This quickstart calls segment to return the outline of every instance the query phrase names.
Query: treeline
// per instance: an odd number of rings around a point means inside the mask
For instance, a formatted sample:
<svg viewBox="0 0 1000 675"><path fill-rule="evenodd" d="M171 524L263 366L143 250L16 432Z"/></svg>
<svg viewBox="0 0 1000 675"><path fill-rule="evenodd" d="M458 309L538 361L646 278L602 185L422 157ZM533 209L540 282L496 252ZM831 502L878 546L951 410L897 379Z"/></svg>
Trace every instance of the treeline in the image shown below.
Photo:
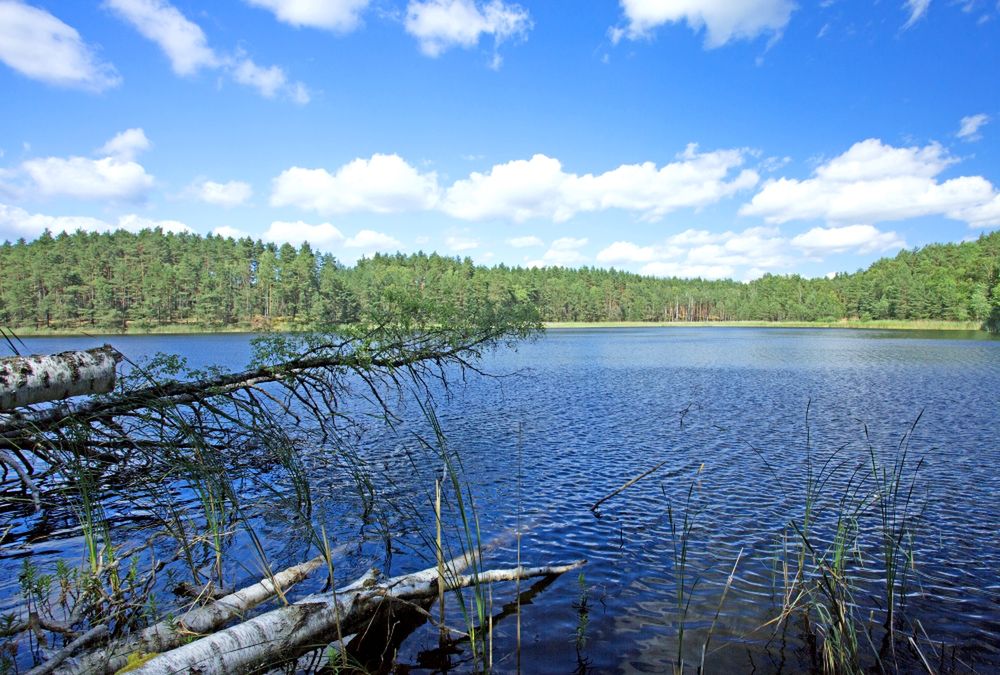
<svg viewBox="0 0 1000 675"><path fill-rule="evenodd" d="M811 280L797 275L767 275L750 283L646 277L617 270L475 266L471 261L430 254L377 255L350 268L308 246L276 245L253 240L154 231L44 235L35 240L0 245L0 326L63 329L144 329L166 324L258 328L352 322L378 313L380 304L406 302L407 297L461 304L508 296L533 302L543 321L807 321L847 319L915 319L977 321L996 329L1000 324L1000 231L967 243L933 245L880 260L864 271Z"/></svg>

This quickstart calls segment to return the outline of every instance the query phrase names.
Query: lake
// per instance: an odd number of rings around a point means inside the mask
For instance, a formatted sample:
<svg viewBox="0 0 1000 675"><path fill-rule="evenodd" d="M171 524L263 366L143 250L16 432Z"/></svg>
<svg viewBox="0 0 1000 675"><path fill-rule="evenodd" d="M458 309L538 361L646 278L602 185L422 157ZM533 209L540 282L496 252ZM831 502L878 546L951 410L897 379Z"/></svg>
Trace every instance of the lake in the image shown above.
<svg viewBox="0 0 1000 675"><path fill-rule="evenodd" d="M521 557L527 565L588 559L581 575L569 574L537 589L522 605L521 665L525 672L665 672L677 656L680 621L685 625L684 659L694 664L718 612L706 660L709 671L797 672L808 666L802 635L794 625L777 634L769 624L781 602L781 548L797 544L787 522L803 515L808 477L824 476L815 540L828 543L827 528L844 491L857 490L857 467L871 466L871 455L892 464L908 431L908 458L901 471L912 492L914 568L903 599L908 630L924 633L952 659L988 671L1000 667L1000 340L980 333L854 330L673 327L625 329L564 329L485 358L483 368L502 377L456 376L447 391L434 386L435 409L449 447L459 453L485 541L521 527ZM432 554L424 539L432 526L431 494L440 463L417 439L430 437L429 424L409 394L395 401L401 421L393 430L372 419L355 448L368 465L381 506L363 513L355 484L321 448L307 449L316 517L343 553L336 573L345 581L373 565L397 574L427 566ZM182 354L195 366L244 367L251 354L249 335L186 335L25 339L31 351L52 352L110 342L134 360L158 351ZM0 560L0 612L13 606L17 571L26 552L40 561L79 557L79 533L67 513L64 522L47 524L45 541L30 541L41 530L24 517ZM289 517L278 509L261 509L254 524L279 568L316 554L289 532ZM866 615L882 611L873 587L880 573L877 542L863 535L855 554L858 582L851 601ZM397 661L414 666L436 662L437 631L425 626L403 644ZM515 620L498 621L493 647L499 672L514 670ZM517 553L509 537L487 557L498 566L513 566ZM117 536L129 539L128 515L139 507L123 497L108 507L126 523ZM236 584L260 578L250 562L230 565ZM691 525L683 570L675 548L685 515ZM592 511L593 503L661 463L660 468ZM251 560L250 542L237 536L232 543L237 559ZM513 589L499 585L493 589L495 610L513 598ZM691 598L683 615L677 608L678 588ZM469 667L460 654L451 663L460 671Z"/></svg>

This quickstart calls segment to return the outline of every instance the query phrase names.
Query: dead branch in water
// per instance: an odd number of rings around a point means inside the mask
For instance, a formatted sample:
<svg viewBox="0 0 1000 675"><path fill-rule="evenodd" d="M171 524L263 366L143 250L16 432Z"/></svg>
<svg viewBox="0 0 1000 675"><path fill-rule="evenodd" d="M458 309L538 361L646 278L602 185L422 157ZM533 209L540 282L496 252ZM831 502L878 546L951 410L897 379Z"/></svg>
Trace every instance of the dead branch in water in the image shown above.
<svg viewBox="0 0 1000 675"><path fill-rule="evenodd" d="M636 483L660 469L667 462L665 460L638 476L628 481L619 488L597 501L589 508L595 513L600 505L627 489Z"/></svg>
<svg viewBox="0 0 1000 675"><path fill-rule="evenodd" d="M417 573L395 577L381 583L356 583L332 593L307 597L293 604L266 613L227 629L157 656L132 672L138 675L196 671L222 673L246 672L273 661L293 657L297 654L326 644L334 630L338 615L344 632L355 632L386 601L412 601L432 599L437 596L438 566ZM450 590L486 583L557 575L582 567L584 560L564 565L490 570L474 575L448 575L446 586Z"/></svg>

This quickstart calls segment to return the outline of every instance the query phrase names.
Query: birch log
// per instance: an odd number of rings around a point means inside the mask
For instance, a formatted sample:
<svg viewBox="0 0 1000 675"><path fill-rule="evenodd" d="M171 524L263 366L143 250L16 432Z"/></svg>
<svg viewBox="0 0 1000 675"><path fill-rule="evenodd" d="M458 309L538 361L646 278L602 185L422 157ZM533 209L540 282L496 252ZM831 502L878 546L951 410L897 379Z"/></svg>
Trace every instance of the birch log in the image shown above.
<svg viewBox="0 0 1000 675"><path fill-rule="evenodd" d="M68 664L57 672L67 674L115 673L126 665L130 653L138 652L153 653L173 649L195 635L209 633L233 619L241 616L258 605L276 595L275 585L284 592L324 564L324 557L319 557L292 567L207 605L190 610L174 620L161 622L145 629L135 636L84 656L76 663Z"/></svg>
<svg viewBox="0 0 1000 675"><path fill-rule="evenodd" d="M0 410L7 410L37 403L59 400L79 395L106 393L114 389L116 364L121 358L119 352L109 345L85 351L68 351L53 355L16 356L0 359Z"/></svg>
<svg viewBox="0 0 1000 675"><path fill-rule="evenodd" d="M310 596L297 602L263 614L227 629L157 656L131 672L135 675L162 675L168 673L248 673L267 663L327 644L339 624L342 634L357 632L385 600L416 601L435 597L438 592L438 570L436 566L414 574L399 576L377 584L354 584L337 592ZM584 560L566 565L484 571L478 575L453 575L448 577L446 585L449 590L479 584L561 574L584 565Z"/></svg>

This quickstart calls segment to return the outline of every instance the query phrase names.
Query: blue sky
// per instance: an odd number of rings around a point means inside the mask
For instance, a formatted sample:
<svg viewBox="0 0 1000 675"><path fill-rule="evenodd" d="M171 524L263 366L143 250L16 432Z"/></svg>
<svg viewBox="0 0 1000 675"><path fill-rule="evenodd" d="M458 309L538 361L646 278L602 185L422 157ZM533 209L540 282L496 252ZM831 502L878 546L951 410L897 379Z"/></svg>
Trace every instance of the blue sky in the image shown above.
<svg viewBox="0 0 1000 675"><path fill-rule="evenodd" d="M468 0L0 0L0 239L35 238L41 231L154 227L313 244L347 262L376 251L436 251L488 264L612 266L655 275L750 279L768 272L815 276L856 269L904 247L968 239L1000 227L1000 8L998 0L617 0L521 2Z"/></svg>

